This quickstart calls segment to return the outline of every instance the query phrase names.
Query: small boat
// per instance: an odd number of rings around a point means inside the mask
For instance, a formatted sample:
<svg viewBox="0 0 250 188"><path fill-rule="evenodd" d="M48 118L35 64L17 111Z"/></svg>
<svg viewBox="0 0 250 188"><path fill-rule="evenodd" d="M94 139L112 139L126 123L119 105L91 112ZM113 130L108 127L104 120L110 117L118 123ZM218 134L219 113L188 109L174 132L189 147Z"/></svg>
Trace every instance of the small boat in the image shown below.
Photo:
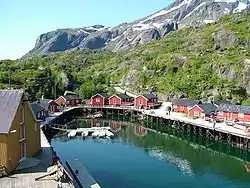
<svg viewBox="0 0 250 188"><path fill-rule="evenodd" d="M108 130L106 130L105 133L108 138L109 136L109 138L114 136L114 134Z"/></svg>
<svg viewBox="0 0 250 188"><path fill-rule="evenodd" d="M82 132L82 137L85 138L88 136L89 132L89 131L86 130Z"/></svg>
<svg viewBox="0 0 250 188"><path fill-rule="evenodd" d="M92 137L94 137L94 138L100 135L99 134L100 131L97 130L92 133Z"/></svg>
<svg viewBox="0 0 250 188"><path fill-rule="evenodd" d="M68 138L71 138L76 136L77 132L76 130L72 130L72 131L68 133Z"/></svg>
<svg viewBox="0 0 250 188"><path fill-rule="evenodd" d="M101 112L97 112L92 115L92 118L99 118L103 116L103 112L99 111Z"/></svg>
<svg viewBox="0 0 250 188"><path fill-rule="evenodd" d="M105 130L100 130L99 135L100 139L102 137L105 137L106 134Z"/></svg>

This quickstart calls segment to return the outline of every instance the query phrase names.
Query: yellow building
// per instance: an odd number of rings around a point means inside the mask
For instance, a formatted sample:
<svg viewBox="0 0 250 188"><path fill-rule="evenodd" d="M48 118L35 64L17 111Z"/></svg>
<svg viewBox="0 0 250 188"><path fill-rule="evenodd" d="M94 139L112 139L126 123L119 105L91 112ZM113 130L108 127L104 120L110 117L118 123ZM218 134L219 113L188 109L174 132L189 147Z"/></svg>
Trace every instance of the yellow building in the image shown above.
<svg viewBox="0 0 250 188"><path fill-rule="evenodd" d="M22 90L0 90L0 166L4 166L6 168L8 173L13 171L18 165L21 159L27 157L31 157L38 153L41 147L40 140L40 126L35 117L28 101Z"/></svg>

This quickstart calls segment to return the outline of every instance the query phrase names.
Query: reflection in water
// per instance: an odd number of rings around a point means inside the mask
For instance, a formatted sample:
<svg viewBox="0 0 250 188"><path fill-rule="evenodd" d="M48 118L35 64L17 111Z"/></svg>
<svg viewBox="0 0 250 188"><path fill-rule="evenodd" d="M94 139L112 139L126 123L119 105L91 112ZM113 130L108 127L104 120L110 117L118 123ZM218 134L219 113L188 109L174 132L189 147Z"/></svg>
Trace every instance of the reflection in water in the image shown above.
<svg viewBox="0 0 250 188"><path fill-rule="evenodd" d="M169 152L170 153L163 153L165 152L158 148L150 148L148 152L150 156L156 157L157 159L162 160L166 160L171 164L175 165L183 174L192 176L193 174L192 169L190 165L190 162L185 159L182 159L175 156Z"/></svg>
<svg viewBox="0 0 250 188"><path fill-rule="evenodd" d="M93 173L99 169L108 171L117 174L126 173L126 177L135 179L139 176L143 176L144 183L149 187L151 179L147 179L146 169L154 171L155 174L151 174L155 179L163 178L161 181L171 181L164 178L166 172L169 176L176 173L173 169L178 170L180 178L186 177L192 178L187 181L199 181L203 186L203 181L207 181L207 184L212 183L211 180L203 179L206 177L216 178L219 183L209 187L219 187L224 186L231 187L243 187L250 182L250 174L246 173L243 165L243 161L235 158L226 154L229 149L222 144L212 143L206 144L203 139L191 135L187 135L183 133L179 134L171 129L150 124L144 124L147 128L140 125L129 122L123 122L116 120L96 120L77 120L76 124L80 127L99 126L110 126L116 137L112 140L99 139L93 140L88 140L83 141L77 138L69 141L68 145L63 145L61 151L59 146L62 138L53 139L52 144L60 156L64 156L68 159L71 156L80 158L84 156L83 163L87 165ZM236 150L231 147L230 152L239 155L248 155L242 150ZM134 151L135 148L142 148L147 157ZM69 147L70 155L65 154L65 147ZM140 175L131 173L140 171ZM74 144L83 144L82 146L72 145ZM141 166L142 161L147 165ZM100 181L108 181L101 178ZM189 186L198 185L194 183ZM73 148L77 148L74 153ZM160 160L163 164L159 165ZM166 182L161 184L168 185ZM157 131L165 132L163 134ZM129 169L128 173L125 169ZM81 154L78 152L84 152ZM126 187L125 185L120 187Z"/></svg>

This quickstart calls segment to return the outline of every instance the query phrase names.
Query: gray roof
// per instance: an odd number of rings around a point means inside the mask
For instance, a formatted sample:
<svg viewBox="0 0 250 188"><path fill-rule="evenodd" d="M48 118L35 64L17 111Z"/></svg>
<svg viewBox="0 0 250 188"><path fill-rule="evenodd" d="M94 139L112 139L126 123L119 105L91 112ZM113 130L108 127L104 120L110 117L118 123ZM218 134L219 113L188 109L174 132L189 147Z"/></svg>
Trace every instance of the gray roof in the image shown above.
<svg viewBox="0 0 250 188"><path fill-rule="evenodd" d="M151 94L145 94L141 95L143 96L148 99L148 100L157 98L158 97L154 94L150 93Z"/></svg>
<svg viewBox="0 0 250 188"><path fill-rule="evenodd" d="M108 98L110 96L106 93L102 93L98 94L105 98Z"/></svg>
<svg viewBox="0 0 250 188"><path fill-rule="evenodd" d="M126 94L117 94L115 95L122 99L130 99L134 97L129 96Z"/></svg>
<svg viewBox="0 0 250 188"><path fill-rule="evenodd" d="M218 107L217 111L232 112L239 113L250 114L250 106L235 105L231 104L222 104Z"/></svg>
<svg viewBox="0 0 250 188"><path fill-rule="evenodd" d="M186 106L192 107L197 104L201 103L201 101L197 100L182 98L184 99L178 99L174 101L173 100L173 105L177 105Z"/></svg>
<svg viewBox="0 0 250 188"><path fill-rule="evenodd" d="M222 104L233 104L229 101L225 100L216 100L218 101L213 101L212 103L218 106L220 106Z"/></svg>
<svg viewBox="0 0 250 188"><path fill-rule="evenodd" d="M46 110L37 103L31 103L30 106L31 104L32 111L33 111L35 115L39 112Z"/></svg>
<svg viewBox="0 0 250 188"><path fill-rule="evenodd" d="M21 90L0 90L0 118L1 122L0 129L0 133L8 133L12 124L13 121L16 114L21 100L24 95L24 92Z"/></svg>
<svg viewBox="0 0 250 188"><path fill-rule="evenodd" d="M46 110L48 110L50 103L49 102L53 99L42 99L39 101L39 105Z"/></svg>
<svg viewBox="0 0 250 188"><path fill-rule="evenodd" d="M209 114L216 111L217 107L214 105L210 103L202 103L197 105L203 110L205 114Z"/></svg>
<svg viewBox="0 0 250 188"><path fill-rule="evenodd" d="M77 95L71 94L73 95L69 94L67 95L65 95L64 98L67 99L71 100L72 99L80 100L81 98Z"/></svg>

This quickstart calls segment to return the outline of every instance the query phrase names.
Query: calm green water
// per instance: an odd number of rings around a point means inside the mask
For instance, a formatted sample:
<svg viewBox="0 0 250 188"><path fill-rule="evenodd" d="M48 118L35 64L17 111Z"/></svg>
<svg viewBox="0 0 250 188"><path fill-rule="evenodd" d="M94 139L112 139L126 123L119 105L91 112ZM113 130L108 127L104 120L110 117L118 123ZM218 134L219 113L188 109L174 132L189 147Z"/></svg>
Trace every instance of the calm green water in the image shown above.
<svg viewBox="0 0 250 188"><path fill-rule="evenodd" d="M189 140L182 134L178 137L168 134L162 134L158 132L147 130L138 125L129 124L123 125L123 123L112 123L106 122L105 125L110 125L116 132L116 138L111 140L99 139L89 139L83 140L79 137L69 140L65 137L61 137L52 139L51 143L63 162L66 160L77 158L82 161L87 169L102 187L107 188L135 188L139 187L148 188L166 188L173 187L180 188L184 187L201 188L219 188L223 187L232 188L241 188L250 187L250 173L245 172L243 161L227 155L223 153L215 152L220 147L222 151L224 147L209 143L206 148L202 140L196 139ZM76 126L83 127L88 127L91 123L84 121L79 121ZM234 153L247 157L245 152L235 150ZM208 146L214 148L214 150L206 149ZM149 127L154 128L154 126L146 124ZM104 125L101 121L99 125Z"/></svg>

